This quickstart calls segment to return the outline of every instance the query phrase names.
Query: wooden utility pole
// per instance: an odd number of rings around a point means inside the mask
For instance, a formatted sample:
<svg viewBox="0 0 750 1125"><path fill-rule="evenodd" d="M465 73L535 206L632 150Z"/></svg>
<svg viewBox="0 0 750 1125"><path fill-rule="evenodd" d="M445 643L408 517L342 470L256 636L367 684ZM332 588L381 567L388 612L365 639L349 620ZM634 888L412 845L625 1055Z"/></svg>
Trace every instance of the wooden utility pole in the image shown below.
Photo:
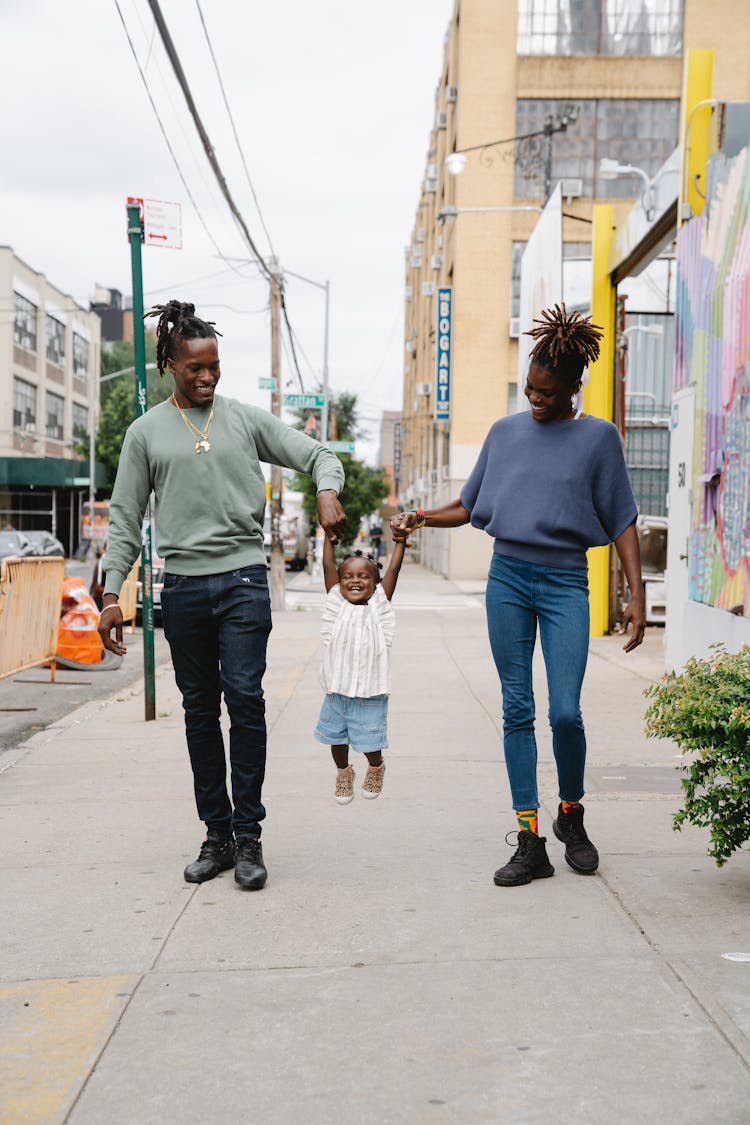
<svg viewBox="0 0 750 1125"><path fill-rule="evenodd" d="M270 588L271 606L274 611L283 610L285 606L285 566L281 533L282 495L282 475L280 465L271 465L271 551ZM281 405L282 399L280 319L281 309L281 277L276 259L270 259L268 264L271 274L270 285L271 337L271 376L274 381L271 402L271 413L277 417L281 417Z"/></svg>

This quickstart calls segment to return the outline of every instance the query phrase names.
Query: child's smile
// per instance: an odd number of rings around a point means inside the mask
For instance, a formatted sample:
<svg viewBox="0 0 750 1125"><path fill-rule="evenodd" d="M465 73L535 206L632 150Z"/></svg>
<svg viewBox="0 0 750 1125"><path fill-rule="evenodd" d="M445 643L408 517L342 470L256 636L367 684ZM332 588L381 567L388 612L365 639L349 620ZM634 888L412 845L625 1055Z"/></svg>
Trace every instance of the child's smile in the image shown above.
<svg viewBox="0 0 750 1125"><path fill-rule="evenodd" d="M353 558L345 561L341 566L339 573L340 588L343 598L353 604L366 604L375 592L376 582L373 570L373 563L363 558Z"/></svg>

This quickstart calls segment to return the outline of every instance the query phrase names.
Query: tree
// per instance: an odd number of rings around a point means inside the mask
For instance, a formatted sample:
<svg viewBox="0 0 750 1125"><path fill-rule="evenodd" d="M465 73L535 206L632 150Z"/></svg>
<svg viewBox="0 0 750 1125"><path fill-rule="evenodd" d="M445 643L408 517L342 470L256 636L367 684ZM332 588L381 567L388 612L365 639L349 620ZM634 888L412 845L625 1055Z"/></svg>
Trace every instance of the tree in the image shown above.
<svg viewBox="0 0 750 1125"><path fill-rule="evenodd" d="M100 416L96 442L96 458L106 466L108 486L110 491L114 483L125 433L129 425L136 418L135 395L135 372L130 372L102 384ZM106 351L102 350L101 365L101 376L111 374L134 366L134 348L132 343L118 342ZM172 392L172 382L170 376L161 377L156 369L148 369L147 374L147 391L149 407L165 400ZM146 333L146 363L155 362L156 344L153 333Z"/></svg>
<svg viewBox="0 0 750 1125"><path fill-rule="evenodd" d="M344 546L352 544L356 539L363 518L379 508L381 503L390 494L390 485L382 469L373 469L349 454L341 454L340 458L346 475L346 483L339 500L346 511L347 521L343 541ZM353 441L364 433L357 420L357 394L344 392L339 395L332 395L329 404L329 420L335 417L336 425L335 433L338 440ZM303 493L303 507L312 528L317 525L316 491L314 482L307 476L297 475L293 487ZM306 430L310 411L303 409L294 411L296 417L295 428Z"/></svg>

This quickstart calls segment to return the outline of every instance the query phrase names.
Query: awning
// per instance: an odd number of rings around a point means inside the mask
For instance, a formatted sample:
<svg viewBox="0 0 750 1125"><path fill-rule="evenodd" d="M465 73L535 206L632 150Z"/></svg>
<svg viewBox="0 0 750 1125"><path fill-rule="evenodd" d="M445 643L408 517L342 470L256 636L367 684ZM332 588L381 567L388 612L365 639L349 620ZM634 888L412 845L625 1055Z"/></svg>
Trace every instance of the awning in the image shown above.
<svg viewBox="0 0 750 1125"><path fill-rule="evenodd" d="M0 486L13 487L25 487L89 489L89 462L65 458L17 457L0 457ZM97 488L107 487L107 473L104 464L95 462L95 484Z"/></svg>

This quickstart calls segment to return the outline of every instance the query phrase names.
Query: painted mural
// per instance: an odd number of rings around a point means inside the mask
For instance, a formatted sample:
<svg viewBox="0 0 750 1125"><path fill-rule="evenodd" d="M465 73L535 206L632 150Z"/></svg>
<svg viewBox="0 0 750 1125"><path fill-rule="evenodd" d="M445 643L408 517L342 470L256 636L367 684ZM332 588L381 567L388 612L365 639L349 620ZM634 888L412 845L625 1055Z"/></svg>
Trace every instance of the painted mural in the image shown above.
<svg viewBox="0 0 750 1125"><path fill-rule="evenodd" d="M678 238L675 389L695 383L696 403L692 490L692 522L689 553L689 597L696 601L750 616L750 149L745 148L734 159L713 158L709 187L709 201L704 211L681 228Z"/></svg>

